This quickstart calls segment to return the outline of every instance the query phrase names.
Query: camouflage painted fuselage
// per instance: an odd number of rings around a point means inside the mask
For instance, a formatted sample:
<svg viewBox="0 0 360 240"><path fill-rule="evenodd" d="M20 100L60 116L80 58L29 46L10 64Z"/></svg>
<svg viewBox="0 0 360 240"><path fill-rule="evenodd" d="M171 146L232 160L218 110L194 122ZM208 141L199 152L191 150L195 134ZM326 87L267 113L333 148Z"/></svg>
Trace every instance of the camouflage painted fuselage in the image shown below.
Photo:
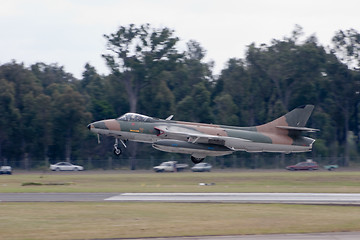
<svg viewBox="0 0 360 240"><path fill-rule="evenodd" d="M208 156L219 156L229 154L235 151L262 152L281 152L285 153L310 151L315 140L301 135L302 131L314 131L316 130L304 127L313 109L313 105L307 105L295 109L283 116L273 121L263 125L251 127L238 127L187 122L157 119L134 113L128 113L116 119L112 119L95 122L88 125L88 128L95 133L111 136L124 140L152 143L154 148L164 151L190 154L195 157L200 158Z"/></svg>

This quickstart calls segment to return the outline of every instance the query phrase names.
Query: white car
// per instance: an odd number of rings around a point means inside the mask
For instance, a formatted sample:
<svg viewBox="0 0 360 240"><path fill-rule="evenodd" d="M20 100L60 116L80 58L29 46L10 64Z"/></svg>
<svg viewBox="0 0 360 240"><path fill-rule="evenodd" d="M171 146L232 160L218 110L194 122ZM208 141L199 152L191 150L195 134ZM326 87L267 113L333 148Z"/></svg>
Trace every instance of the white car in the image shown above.
<svg viewBox="0 0 360 240"><path fill-rule="evenodd" d="M206 163L199 163L195 165L190 169L194 172L207 172L205 171L209 172L211 171L212 167L210 164Z"/></svg>
<svg viewBox="0 0 360 240"><path fill-rule="evenodd" d="M55 171L81 171L85 169L82 166L74 165L68 162L58 162L60 163L52 164L50 166L50 170Z"/></svg>
<svg viewBox="0 0 360 240"><path fill-rule="evenodd" d="M1 166L0 169L0 174L6 174L11 175L12 173L12 168L9 166Z"/></svg>

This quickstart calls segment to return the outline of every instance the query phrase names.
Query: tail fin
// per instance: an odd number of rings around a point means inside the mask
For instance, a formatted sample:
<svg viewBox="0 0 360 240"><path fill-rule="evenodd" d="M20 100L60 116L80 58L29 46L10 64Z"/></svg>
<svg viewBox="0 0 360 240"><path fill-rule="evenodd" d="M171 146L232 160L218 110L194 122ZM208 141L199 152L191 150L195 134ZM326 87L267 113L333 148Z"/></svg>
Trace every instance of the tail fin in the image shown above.
<svg viewBox="0 0 360 240"><path fill-rule="evenodd" d="M305 131L310 132L319 131L318 129L306 128L305 126L315 106L311 105L303 105L305 106L300 106L294 109L283 116L273 121L263 125L256 127L258 131L271 132L276 131L276 129L283 129L288 130L294 133L294 132L298 132Z"/></svg>
<svg viewBox="0 0 360 240"><path fill-rule="evenodd" d="M304 127L306 124L314 108L314 106L312 105L303 105L305 106L300 106L296 108L290 112L284 115L288 124L288 126L295 127Z"/></svg>

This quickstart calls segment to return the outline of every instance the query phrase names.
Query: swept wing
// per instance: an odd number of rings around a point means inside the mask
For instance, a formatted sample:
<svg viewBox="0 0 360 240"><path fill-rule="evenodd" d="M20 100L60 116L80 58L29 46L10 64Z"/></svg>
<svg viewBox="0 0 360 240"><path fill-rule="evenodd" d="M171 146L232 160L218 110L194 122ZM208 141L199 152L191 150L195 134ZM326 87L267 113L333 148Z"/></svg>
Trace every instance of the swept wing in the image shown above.
<svg viewBox="0 0 360 240"><path fill-rule="evenodd" d="M207 134L202 133L195 130L183 127L177 127L159 126L155 126L157 127L153 127L158 131L159 131L158 136L163 136L166 138L181 140L187 141L193 143L200 143L213 144L226 146L226 141L232 138L230 137L222 136L218 136ZM239 138L235 138L238 140L243 141L250 142L250 140Z"/></svg>

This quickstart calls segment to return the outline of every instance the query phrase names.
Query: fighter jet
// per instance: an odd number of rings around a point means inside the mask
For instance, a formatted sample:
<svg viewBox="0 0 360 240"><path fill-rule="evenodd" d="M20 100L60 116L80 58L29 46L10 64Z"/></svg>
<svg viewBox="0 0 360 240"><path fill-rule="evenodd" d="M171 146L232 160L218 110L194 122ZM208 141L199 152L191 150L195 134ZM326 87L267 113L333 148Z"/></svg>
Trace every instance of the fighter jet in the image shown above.
<svg viewBox="0 0 360 240"><path fill-rule="evenodd" d="M138 142L151 143L154 148L162 151L176 153L190 154L193 162L198 163L204 160L206 156L219 156L231 154L236 151L259 152L271 152L288 153L307 152L312 150L312 146L315 140L311 138L303 136L301 132L314 132L320 130L306 127L305 126L314 108L313 104L298 107L290 112L268 123L262 125L249 127L241 127L199 123L179 121L172 120L173 114L165 119L159 119L135 113L127 113L116 119L110 119L94 122L87 126L89 130L99 135L111 136L115 138L114 151L115 155L119 155L123 152L119 146L119 142L126 148L126 141L134 141Z"/></svg>

